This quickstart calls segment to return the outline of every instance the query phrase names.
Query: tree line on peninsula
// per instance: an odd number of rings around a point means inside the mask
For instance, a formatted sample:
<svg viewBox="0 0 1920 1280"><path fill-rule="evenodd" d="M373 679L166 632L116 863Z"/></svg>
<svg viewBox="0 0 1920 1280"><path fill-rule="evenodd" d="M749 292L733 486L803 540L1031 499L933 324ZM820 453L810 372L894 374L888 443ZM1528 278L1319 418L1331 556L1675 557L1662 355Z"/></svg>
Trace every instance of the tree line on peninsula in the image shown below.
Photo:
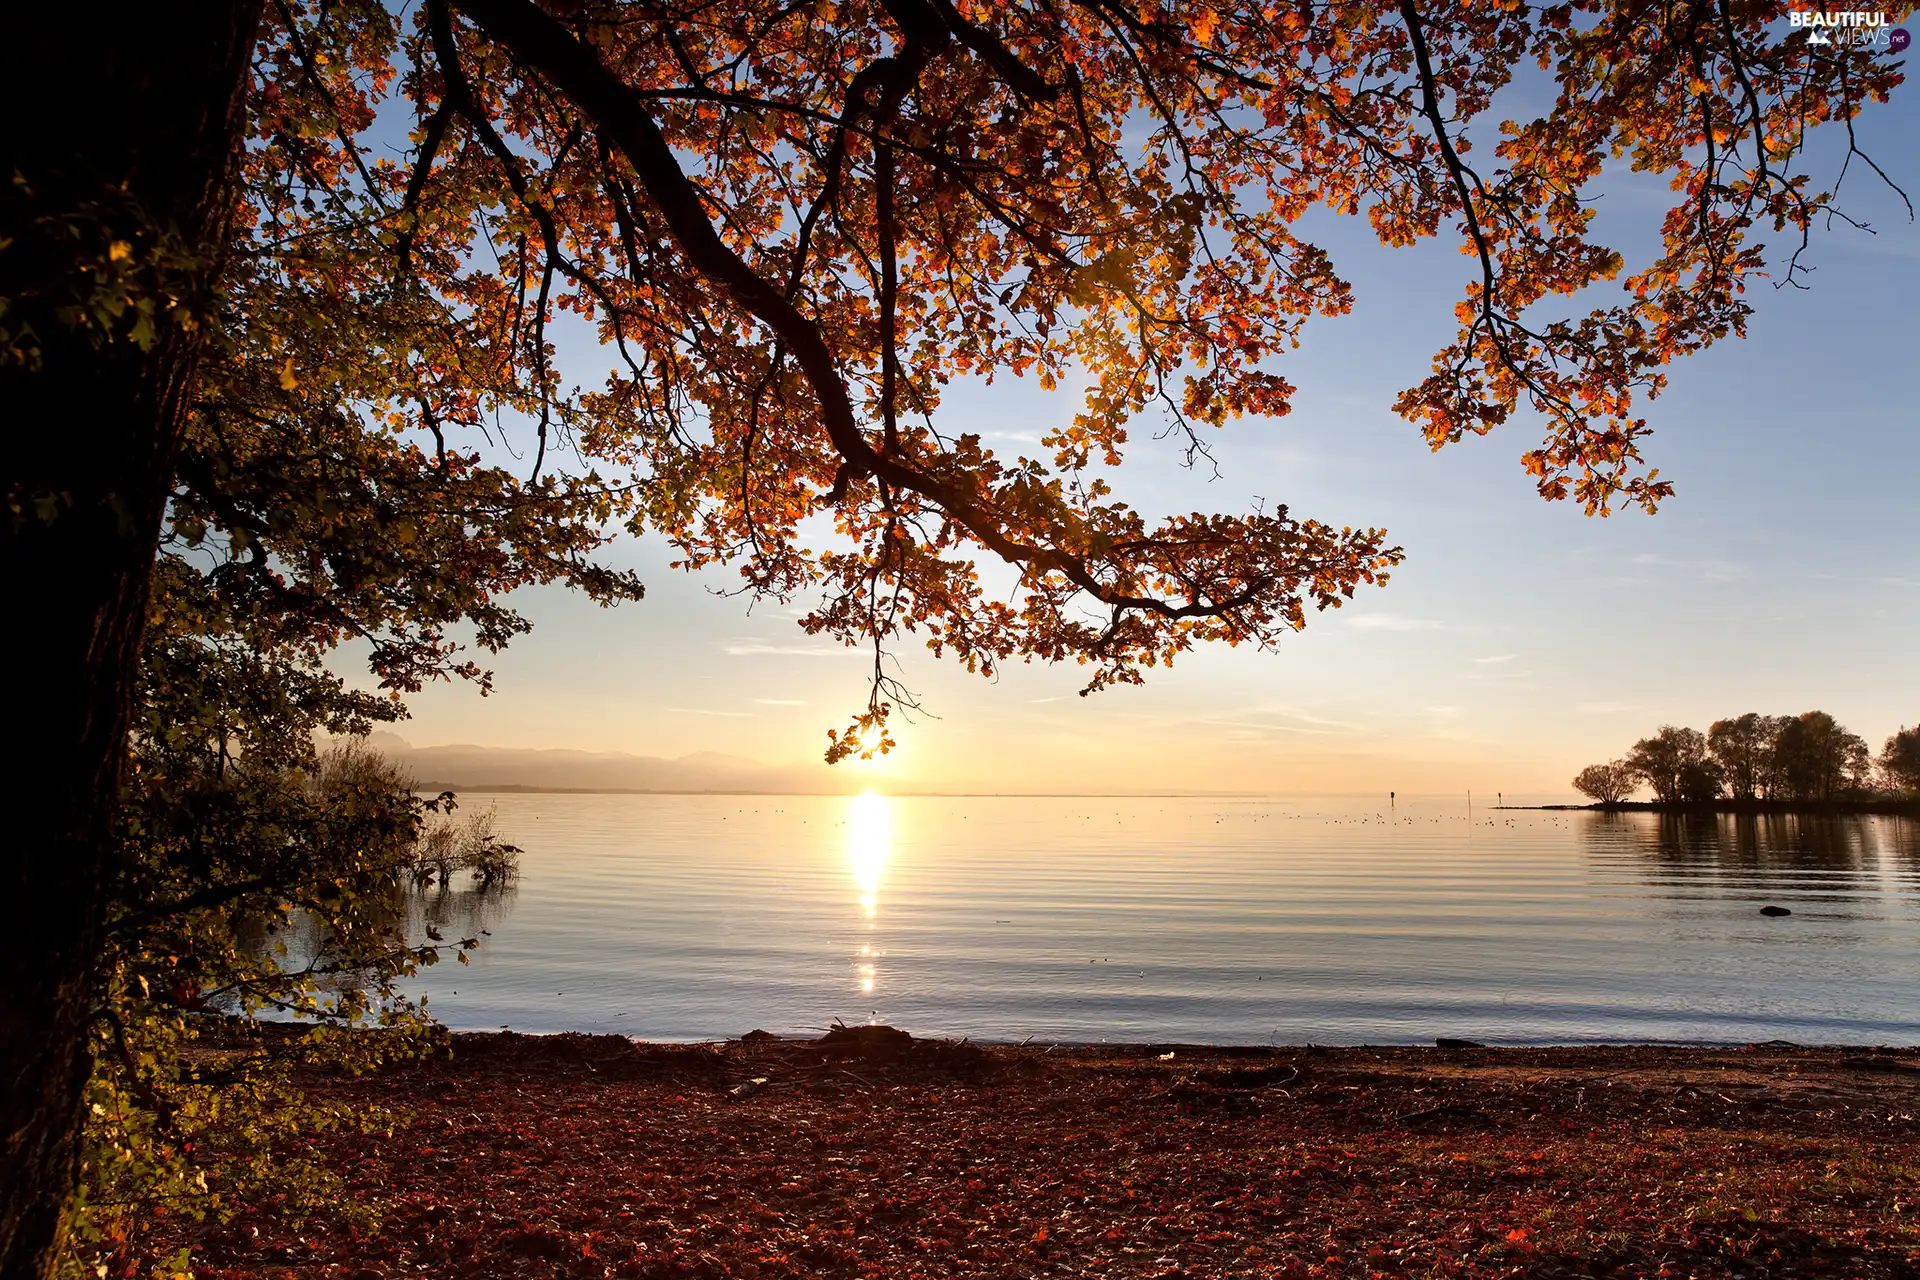
<svg viewBox="0 0 1920 1280"><path fill-rule="evenodd" d="M1690 727L1662 726L1654 735L1638 740L1623 757L1583 768L1572 781L1578 791L1604 806L1623 803L1644 787L1662 804L1696 804L1727 800L1816 804L1920 797L1920 726L1903 727L1887 738L1877 758L1862 737L1849 731L1828 713L1814 709L1795 716L1752 713L1714 721L1705 733Z"/></svg>

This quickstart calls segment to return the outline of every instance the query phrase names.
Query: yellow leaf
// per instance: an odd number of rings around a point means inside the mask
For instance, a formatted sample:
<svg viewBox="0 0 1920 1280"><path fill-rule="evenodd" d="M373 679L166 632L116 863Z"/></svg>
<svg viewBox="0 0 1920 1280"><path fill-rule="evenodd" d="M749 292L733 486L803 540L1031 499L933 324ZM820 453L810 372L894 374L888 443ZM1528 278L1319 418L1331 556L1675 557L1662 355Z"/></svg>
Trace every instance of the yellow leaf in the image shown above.
<svg viewBox="0 0 1920 1280"><path fill-rule="evenodd" d="M280 382L282 389L290 391L296 389L298 385L298 380L294 372L294 362L293 357L289 356L283 365L280 372Z"/></svg>

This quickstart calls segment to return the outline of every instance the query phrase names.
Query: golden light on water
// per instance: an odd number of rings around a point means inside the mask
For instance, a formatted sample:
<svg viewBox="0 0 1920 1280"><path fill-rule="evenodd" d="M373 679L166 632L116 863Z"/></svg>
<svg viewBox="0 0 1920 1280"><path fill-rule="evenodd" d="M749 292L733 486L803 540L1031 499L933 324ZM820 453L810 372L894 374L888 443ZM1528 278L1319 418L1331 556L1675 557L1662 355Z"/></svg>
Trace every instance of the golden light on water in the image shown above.
<svg viewBox="0 0 1920 1280"><path fill-rule="evenodd" d="M859 901L867 917L873 918L877 909L878 891L890 854L890 816L887 798L869 790L853 799L848 822L848 857L854 879L861 895Z"/></svg>
<svg viewBox="0 0 1920 1280"><path fill-rule="evenodd" d="M870 930L874 927L880 885L891 854L891 818L888 798L870 791L853 798L848 818L847 857L854 881L860 895L858 900ZM860 992L868 995L875 991L878 954L870 943L860 947L854 966Z"/></svg>

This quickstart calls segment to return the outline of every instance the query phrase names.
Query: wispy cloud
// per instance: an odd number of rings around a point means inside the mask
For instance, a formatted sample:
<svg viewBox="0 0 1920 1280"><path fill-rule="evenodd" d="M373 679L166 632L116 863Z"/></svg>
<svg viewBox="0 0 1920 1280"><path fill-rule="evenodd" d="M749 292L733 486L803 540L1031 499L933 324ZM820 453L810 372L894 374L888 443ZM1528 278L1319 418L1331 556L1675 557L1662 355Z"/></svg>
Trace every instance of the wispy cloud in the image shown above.
<svg viewBox="0 0 1920 1280"><path fill-rule="evenodd" d="M1641 710L1642 704L1602 700L1585 702L1577 705L1576 710L1586 714L1608 714Z"/></svg>
<svg viewBox="0 0 1920 1280"><path fill-rule="evenodd" d="M1237 740L1249 740L1271 733L1292 734L1310 736L1330 736L1347 732L1346 730L1312 725L1302 725L1218 719L1202 719L1191 722L1213 728L1230 730Z"/></svg>
<svg viewBox="0 0 1920 1280"><path fill-rule="evenodd" d="M753 700L756 704L772 706L806 706L811 704L806 701L794 699L777 699L757 698Z"/></svg>
<svg viewBox="0 0 1920 1280"><path fill-rule="evenodd" d="M1268 706L1250 707L1246 715L1239 717L1204 718L1194 722L1212 727L1250 731L1317 736L1364 733L1363 726L1350 722L1332 719L1289 706Z"/></svg>
<svg viewBox="0 0 1920 1280"><path fill-rule="evenodd" d="M723 646L723 652L730 656L768 656L833 657L861 656L857 651L844 647L814 646L779 644L758 640L733 641Z"/></svg>
<svg viewBox="0 0 1920 1280"><path fill-rule="evenodd" d="M1355 732L1361 732L1364 726L1348 721L1328 718L1290 704L1268 704L1253 709L1253 714L1277 716L1285 720L1296 721L1321 728Z"/></svg>
<svg viewBox="0 0 1920 1280"><path fill-rule="evenodd" d="M1659 583L1687 582L1711 586L1727 585L1747 580L1753 575L1750 567L1744 563L1720 557L1674 557L1659 553L1640 553L1624 560L1606 561L1584 551L1575 555L1574 560L1595 566L1587 572L1594 585L1613 588L1650 586Z"/></svg>
<svg viewBox="0 0 1920 1280"><path fill-rule="evenodd" d="M677 713L729 718L753 718L754 713L742 711L733 711L703 708L673 707L665 707L665 711Z"/></svg>
<svg viewBox="0 0 1920 1280"><path fill-rule="evenodd" d="M1363 629L1399 632L1428 631L1442 631L1451 629L1449 624L1438 620L1414 618L1389 614L1364 614L1352 618L1349 625Z"/></svg>
<svg viewBox="0 0 1920 1280"><path fill-rule="evenodd" d="M1475 681L1491 681L1505 683L1521 682L1531 679L1534 673L1531 669L1517 667L1512 664L1517 655L1509 653L1483 656L1470 659L1471 663L1482 669L1468 673L1468 679Z"/></svg>
<svg viewBox="0 0 1920 1280"><path fill-rule="evenodd" d="M1634 557L1633 564L1667 572L1673 575L1712 584L1725 584L1745 580L1750 576L1750 569L1742 563L1718 557L1680 558L1651 553L1645 553Z"/></svg>
<svg viewBox="0 0 1920 1280"><path fill-rule="evenodd" d="M1874 586L1909 587L1920 587L1920 578L1897 576L1860 576L1817 573L1810 576L1815 580Z"/></svg>

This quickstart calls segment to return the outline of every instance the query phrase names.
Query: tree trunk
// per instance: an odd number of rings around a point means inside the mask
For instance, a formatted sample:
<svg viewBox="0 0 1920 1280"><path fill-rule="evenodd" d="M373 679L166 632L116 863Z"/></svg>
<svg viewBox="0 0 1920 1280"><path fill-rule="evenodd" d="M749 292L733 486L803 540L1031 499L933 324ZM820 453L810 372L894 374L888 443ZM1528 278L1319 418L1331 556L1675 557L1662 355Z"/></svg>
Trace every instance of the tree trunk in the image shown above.
<svg viewBox="0 0 1920 1280"><path fill-rule="evenodd" d="M206 329L167 325L144 347L129 337L127 320L90 331L61 310L89 288L103 259L140 267L159 230L201 262L156 276L187 295L207 289L227 233L242 126L240 103L259 13L258 0L202 0L100 8L67 0L16 0L0 7L0 211L0 490L0 596L10 738L6 846L0 854L0 1280L41 1280L53 1271L76 1178L105 893L152 566L178 443L207 347Z"/></svg>

